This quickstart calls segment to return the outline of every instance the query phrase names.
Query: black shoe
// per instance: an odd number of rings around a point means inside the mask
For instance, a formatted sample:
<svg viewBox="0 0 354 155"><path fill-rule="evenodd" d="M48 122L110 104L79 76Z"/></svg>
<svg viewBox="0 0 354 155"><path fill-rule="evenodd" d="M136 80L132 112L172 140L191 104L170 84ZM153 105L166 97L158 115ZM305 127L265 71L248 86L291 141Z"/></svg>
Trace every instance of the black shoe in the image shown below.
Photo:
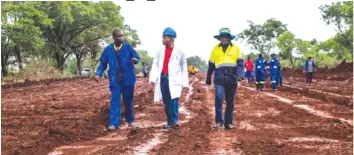
<svg viewBox="0 0 354 155"><path fill-rule="evenodd" d="M178 129L179 128L179 124L175 123L174 124L173 123L171 127L174 129Z"/></svg>
<svg viewBox="0 0 354 155"><path fill-rule="evenodd" d="M234 129L235 127L231 124L227 124L226 126L225 124L225 129Z"/></svg>

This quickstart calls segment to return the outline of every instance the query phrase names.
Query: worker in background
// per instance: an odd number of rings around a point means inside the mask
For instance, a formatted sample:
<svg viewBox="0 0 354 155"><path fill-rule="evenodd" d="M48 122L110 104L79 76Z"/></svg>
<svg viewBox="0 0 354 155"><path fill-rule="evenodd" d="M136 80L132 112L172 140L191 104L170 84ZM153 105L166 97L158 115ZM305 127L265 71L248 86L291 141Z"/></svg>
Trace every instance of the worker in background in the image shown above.
<svg viewBox="0 0 354 155"><path fill-rule="evenodd" d="M144 77L145 79L148 75L149 70L149 66L144 62L142 63L143 67L143 71Z"/></svg>
<svg viewBox="0 0 354 155"><path fill-rule="evenodd" d="M263 54L259 54L259 57L255 60L255 64L254 62L256 69L255 67L256 79L256 89L262 91L263 91L266 77L266 70L265 65L266 67L266 61L263 57Z"/></svg>
<svg viewBox="0 0 354 155"><path fill-rule="evenodd" d="M165 47L158 51L155 56L153 60L152 68L150 74L150 83L155 87L154 98L154 102L158 101L163 100L165 112L167 116L167 124L163 126L164 129L175 128L179 128L178 120L178 116L179 98L181 94L182 88L188 88L189 84L187 62L185 54L179 49L175 46L174 41L176 37L176 32L171 28L166 28L163 32L163 44Z"/></svg>
<svg viewBox="0 0 354 155"><path fill-rule="evenodd" d="M95 79L98 83L101 78L102 78L103 74L106 69L108 63L109 67L108 73L110 84L109 86L111 93L110 109L108 130L113 130L117 129L120 125L120 115L121 94L123 97L123 101L125 109L125 120L128 124L129 127L133 127L134 118L133 109L133 105L134 87L136 80L134 65L138 63L140 59L139 55L137 53L130 44L124 41L124 36L121 30L116 29L112 32L112 36L115 42L106 47L103 52L100 58L100 63L97 69Z"/></svg>
<svg viewBox="0 0 354 155"><path fill-rule="evenodd" d="M277 77L277 85L283 86L282 85L283 76L280 64L278 70L277 74L278 72Z"/></svg>
<svg viewBox="0 0 354 155"><path fill-rule="evenodd" d="M254 68L253 63L250 56L249 58L248 56L248 58L245 64L246 72L246 76L248 80L248 83L253 83L254 80L253 73Z"/></svg>
<svg viewBox="0 0 354 155"><path fill-rule="evenodd" d="M311 85L314 72L316 71L315 66L315 62L313 61L311 55L310 57L309 55L308 60L305 61L304 69L304 73L306 73L307 77L306 83L309 85Z"/></svg>
<svg viewBox="0 0 354 155"><path fill-rule="evenodd" d="M272 89L276 91L277 89L278 91L277 78L279 70L279 63L278 59L277 59L275 54L271 54L271 60L269 62L269 67L270 77Z"/></svg>
<svg viewBox="0 0 354 155"><path fill-rule="evenodd" d="M217 127L225 127L225 129L233 129L233 116L235 96L237 92L238 81L243 80L244 74L244 61L239 59L241 54L240 49L237 45L230 41L237 37L231 34L229 28L221 28L218 35L213 37L220 41L214 48L210 56L209 65L207 75L206 84L211 85L212 74L214 73L215 97L215 119ZM222 104L224 99L224 95L226 102L225 117L223 120L222 113Z"/></svg>

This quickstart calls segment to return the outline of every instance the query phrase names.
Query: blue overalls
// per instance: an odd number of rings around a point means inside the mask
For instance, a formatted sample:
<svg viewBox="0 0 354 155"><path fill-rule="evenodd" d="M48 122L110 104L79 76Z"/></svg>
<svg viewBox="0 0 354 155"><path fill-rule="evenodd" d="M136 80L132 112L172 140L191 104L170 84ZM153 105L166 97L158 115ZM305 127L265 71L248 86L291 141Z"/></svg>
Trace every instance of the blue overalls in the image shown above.
<svg viewBox="0 0 354 155"><path fill-rule="evenodd" d="M277 90L278 89L277 80L278 73L279 69L279 60L278 62L277 58L273 57L275 58L272 58L269 64L270 77L272 88L273 90Z"/></svg>
<svg viewBox="0 0 354 155"><path fill-rule="evenodd" d="M282 85L282 81L283 77L282 72L280 68L279 66L279 68L277 78L277 85L283 86Z"/></svg>
<svg viewBox="0 0 354 155"><path fill-rule="evenodd" d="M256 82L257 90L263 90L265 82L266 76L266 72L265 65L266 61L262 58L257 58L259 59L256 59L255 63L254 63L256 67L255 69L256 75Z"/></svg>
<svg viewBox="0 0 354 155"><path fill-rule="evenodd" d="M129 43L123 42L121 46L119 51L115 50L114 44L111 44L106 47L103 52L100 59L100 63L96 71L96 75L102 77L104 72L107 67L107 63L109 66L108 75L110 84L109 86L111 93L110 109L109 120L109 126L119 127L120 123L120 112L121 94L123 97L123 101L125 109L125 122L131 123L134 121L133 106L134 86L136 81L136 75L132 58L137 59L136 65L139 62L140 58L137 53Z"/></svg>

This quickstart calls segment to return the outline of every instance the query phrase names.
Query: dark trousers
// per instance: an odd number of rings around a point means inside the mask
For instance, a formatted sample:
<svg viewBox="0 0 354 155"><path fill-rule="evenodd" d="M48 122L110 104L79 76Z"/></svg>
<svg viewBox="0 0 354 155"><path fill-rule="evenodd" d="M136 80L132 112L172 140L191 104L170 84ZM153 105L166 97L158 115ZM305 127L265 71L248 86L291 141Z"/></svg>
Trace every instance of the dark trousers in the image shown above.
<svg viewBox="0 0 354 155"><path fill-rule="evenodd" d="M109 125L112 126L118 127L120 125L121 103L121 96L123 96L123 100L125 111L125 121L129 123L132 123L135 119L133 111L133 103L134 89L134 85L128 86L127 86L120 82L121 83L115 84L111 84L110 88L111 94L110 108L109 119Z"/></svg>
<svg viewBox="0 0 354 155"><path fill-rule="evenodd" d="M306 83L309 84L313 83L312 82L313 74L313 72L307 72L307 79Z"/></svg>
<svg viewBox="0 0 354 155"><path fill-rule="evenodd" d="M229 84L227 85L215 85L215 119L216 123L220 123L224 124L225 123L225 125L232 124L233 120L234 102L237 89L237 84ZM224 121L222 117L222 103L224 99L225 96L226 103L225 116L224 115L225 122Z"/></svg>
<svg viewBox="0 0 354 155"><path fill-rule="evenodd" d="M171 126L173 124L178 124L178 120L179 98L177 98L171 99L171 96L169 86L169 82L168 75L161 75L161 81L160 85L161 89L163 104L164 102L164 107L167 118L167 125Z"/></svg>

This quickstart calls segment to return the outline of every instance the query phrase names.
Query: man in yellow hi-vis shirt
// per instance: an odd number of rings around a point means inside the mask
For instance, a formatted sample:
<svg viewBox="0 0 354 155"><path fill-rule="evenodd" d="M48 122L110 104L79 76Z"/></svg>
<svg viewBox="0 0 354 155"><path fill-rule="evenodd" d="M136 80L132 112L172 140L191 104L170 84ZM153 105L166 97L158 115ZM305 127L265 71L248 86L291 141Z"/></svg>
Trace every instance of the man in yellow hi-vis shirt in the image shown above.
<svg viewBox="0 0 354 155"><path fill-rule="evenodd" d="M206 82L207 85L211 85L211 77L214 71L215 98L215 119L217 127L221 127L225 126L225 129L232 129L235 127L232 125L233 121L233 115L235 95L236 95L238 82L244 79L244 66L243 59L239 59L241 54L240 49L237 45L230 41L237 37L231 34L229 28L221 28L219 31L220 35L213 36L221 42L215 46L210 56L209 65ZM224 121L222 115L222 103L225 95L226 107Z"/></svg>

